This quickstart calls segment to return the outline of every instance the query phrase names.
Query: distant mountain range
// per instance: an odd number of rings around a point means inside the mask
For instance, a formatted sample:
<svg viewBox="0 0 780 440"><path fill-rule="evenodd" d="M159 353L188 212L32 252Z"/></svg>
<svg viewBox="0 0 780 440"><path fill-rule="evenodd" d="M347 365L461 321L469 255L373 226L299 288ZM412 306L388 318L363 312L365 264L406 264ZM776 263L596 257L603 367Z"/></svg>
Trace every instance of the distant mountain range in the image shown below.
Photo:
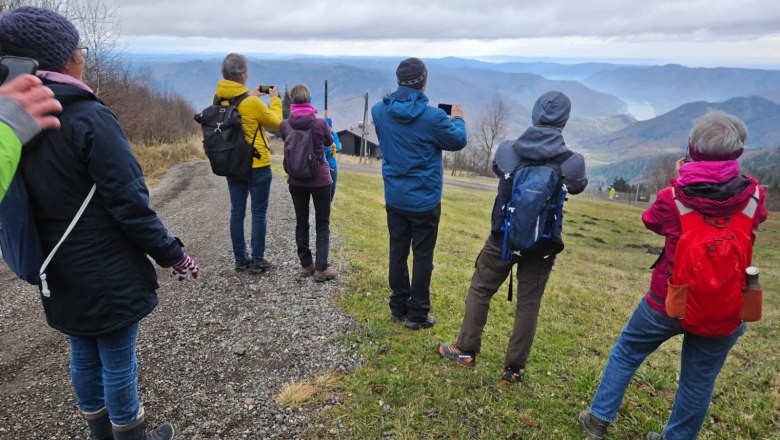
<svg viewBox="0 0 780 440"><path fill-rule="evenodd" d="M506 137L517 137L530 123L530 109L538 96L549 90L561 90L572 99L572 115L563 135L570 146L585 153L590 166L609 163L630 173L623 176L630 178L640 175L652 156L665 152L681 152L694 119L712 108L735 114L745 120L751 133L747 148L780 146L780 71L737 68L691 68L678 65L648 66L603 63L493 62L451 57L425 60L429 70L428 95L432 104L457 102L463 106L468 124L474 123L497 94L506 102L510 110ZM329 113L337 129L355 127L363 117L365 91L369 94L369 108L383 97L396 89L395 70L401 57L250 57L250 84L274 84L282 88L299 83L307 84L312 92L312 102L322 110L324 80L329 82ZM134 54L131 61L137 70L145 72L163 89L180 93L198 109L210 104L220 73L221 57L213 54L194 57Z"/></svg>
<svg viewBox="0 0 780 440"><path fill-rule="evenodd" d="M780 104L761 97L754 96L745 98L733 98L725 102L711 103L702 101L685 104L661 116L645 121L641 121L610 134L581 142L579 146L595 159L605 162L614 162L614 158L629 159L641 156L654 155L671 152L682 152L687 144L688 135L695 119L703 115L710 110L719 110L736 116L742 119L748 127L749 135L746 148L760 148L780 145Z"/></svg>
<svg viewBox="0 0 780 440"><path fill-rule="evenodd" d="M664 66L634 66L609 69L594 73L583 79L583 83L595 89L614 94L627 102L643 102L651 104L657 115L665 113L685 103L697 101L719 102L735 97L760 96L780 102L780 71L770 70L731 68L693 68L677 65Z"/></svg>
<svg viewBox="0 0 780 440"><path fill-rule="evenodd" d="M513 136L518 135L530 122L530 108L537 97L549 90L559 90L567 94L573 101L572 123L572 142L604 134L634 122L629 118L613 116L626 114L627 104L615 96L594 90L576 81L568 80L552 80L536 74L490 70L491 64L475 62L484 68L464 67L454 68L434 60L428 63L429 80L426 92L433 104L458 102L463 106L467 121L474 121L497 93L510 107L509 134ZM396 89L395 72L398 59L314 59L301 60L250 60L250 73L249 84L275 84L281 88L299 83L307 84L312 92L312 102L321 110L324 102L323 81L329 80L329 113L336 127L343 128L354 127L363 116L364 102L360 97L367 91L369 95L369 107ZM214 59L191 61L156 59L140 59L133 62L138 70L148 72L159 87L181 93L197 108L205 107L212 99L216 84L220 77L220 60Z"/></svg>

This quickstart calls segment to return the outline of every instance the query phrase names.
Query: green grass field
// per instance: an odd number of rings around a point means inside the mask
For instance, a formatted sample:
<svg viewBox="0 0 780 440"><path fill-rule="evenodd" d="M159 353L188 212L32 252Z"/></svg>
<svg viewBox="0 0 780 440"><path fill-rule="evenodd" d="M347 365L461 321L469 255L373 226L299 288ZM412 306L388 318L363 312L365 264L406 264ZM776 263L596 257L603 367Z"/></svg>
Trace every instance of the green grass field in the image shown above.
<svg viewBox="0 0 780 440"><path fill-rule="evenodd" d="M347 403L324 414L326 429L311 436L363 439L448 439L469 438L492 439L582 439L574 418L592 398L613 341L649 285L650 267L664 240L643 228L640 209L619 204L572 197L566 206L564 232L567 248L559 257L545 292L536 338L523 383L508 388L498 384L505 349L512 326L515 304L506 302L506 286L500 289L493 301L476 370L459 369L434 353L438 341L453 341L457 335L475 259L489 231L489 219L494 193L445 187L432 287L432 313L439 321L432 330L410 332L398 323L391 323L387 300L389 292L386 282L388 243L381 177L344 171L340 173L331 226L342 242L338 256L349 263L349 272L338 305L361 323L361 331L348 337L366 360L361 368L342 380ZM759 231L754 263L762 268L761 277L765 291L764 320L751 326L733 350L719 378L712 404L700 438L715 439L780 438L780 346L778 342L780 276L780 216L774 215ZM626 394L619 417L611 429L609 439L640 439L649 430L660 430L668 416L676 386L680 341L679 336L665 344L642 365ZM336 435L327 433L334 424L344 426L344 433Z"/></svg>

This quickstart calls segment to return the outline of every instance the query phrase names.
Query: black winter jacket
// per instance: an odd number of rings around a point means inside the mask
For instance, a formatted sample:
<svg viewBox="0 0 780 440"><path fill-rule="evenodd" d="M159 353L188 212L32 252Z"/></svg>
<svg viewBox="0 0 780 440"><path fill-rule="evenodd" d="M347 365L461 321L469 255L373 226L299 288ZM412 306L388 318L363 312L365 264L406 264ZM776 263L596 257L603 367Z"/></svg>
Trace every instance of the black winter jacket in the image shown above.
<svg viewBox="0 0 780 440"><path fill-rule="evenodd" d="M151 255L160 266L169 267L183 259L181 243L169 234L149 204L149 195L141 170L115 115L92 94L72 86L54 83L47 83L63 106L60 129L46 132L39 141L24 151L20 167L31 201L44 251L47 255L60 238L87 195L94 182L97 186L96 193L76 227L62 245L46 270L51 297L41 297L49 325L69 335L93 337L110 333L137 322L151 312L158 302L156 272L146 256Z"/></svg>

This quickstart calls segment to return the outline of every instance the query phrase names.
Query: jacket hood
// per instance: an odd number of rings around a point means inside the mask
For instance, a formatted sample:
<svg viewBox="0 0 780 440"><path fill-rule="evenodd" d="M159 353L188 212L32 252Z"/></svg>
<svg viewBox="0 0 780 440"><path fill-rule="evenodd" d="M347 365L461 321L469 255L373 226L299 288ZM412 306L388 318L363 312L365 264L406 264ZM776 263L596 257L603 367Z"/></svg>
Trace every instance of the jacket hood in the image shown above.
<svg viewBox="0 0 780 440"><path fill-rule="evenodd" d="M545 127L530 127L517 139L513 141L505 141L500 144L496 152L494 162L500 173L511 173L522 162L545 162L567 151L561 132L555 128Z"/></svg>
<svg viewBox="0 0 780 440"><path fill-rule="evenodd" d="M421 91L401 86L392 94L383 98L383 102L388 109L388 113L392 118L405 123L411 122L418 118L427 108L429 100Z"/></svg>
<svg viewBox="0 0 780 440"><path fill-rule="evenodd" d="M306 130L312 128L316 120L317 119L315 115L291 115L288 119L290 126L295 129L300 130Z"/></svg>
<svg viewBox="0 0 780 440"><path fill-rule="evenodd" d="M216 95L221 98L230 99L234 98L244 93L248 93L249 89L245 86L237 82L230 80L223 80L218 81L216 91Z"/></svg>
<svg viewBox="0 0 780 440"><path fill-rule="evenodd" d="M672 179L676 197L686 206L707 215L722 217L732 215L742 210L750 197L754 195L758 182L752 177L739 175L739 169L736 161L723 161L721 162L691 162L680 168L680 175L678 179ZM715 165L718 169L712 169Z"/></svg>
<svg viewBox="0 0 780 440"><path fill-rule="evenodd" d="M540 125L553 127L561 129L564 128L569 118L571 107L570 99L564 94L558 91L552 91L544 94L538 98L533 107L532 112L532 122L534 126Z"/></svg>

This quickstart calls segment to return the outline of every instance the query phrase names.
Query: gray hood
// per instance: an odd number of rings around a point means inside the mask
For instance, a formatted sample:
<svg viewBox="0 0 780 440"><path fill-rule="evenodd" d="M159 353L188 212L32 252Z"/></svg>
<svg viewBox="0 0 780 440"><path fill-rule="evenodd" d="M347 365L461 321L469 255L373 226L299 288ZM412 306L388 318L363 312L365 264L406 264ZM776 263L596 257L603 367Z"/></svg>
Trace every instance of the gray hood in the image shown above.
<svg viewBox="0 0 780 440"><path fill-rule="evenodd" d="M504 173L513 171L521 161L530 162L545 162L567 151L568 150L560 131L554 128L546 127L530 127L517 139L513 141L505 141L500 144L495 155L495 161L500 171Z"/></svg>

